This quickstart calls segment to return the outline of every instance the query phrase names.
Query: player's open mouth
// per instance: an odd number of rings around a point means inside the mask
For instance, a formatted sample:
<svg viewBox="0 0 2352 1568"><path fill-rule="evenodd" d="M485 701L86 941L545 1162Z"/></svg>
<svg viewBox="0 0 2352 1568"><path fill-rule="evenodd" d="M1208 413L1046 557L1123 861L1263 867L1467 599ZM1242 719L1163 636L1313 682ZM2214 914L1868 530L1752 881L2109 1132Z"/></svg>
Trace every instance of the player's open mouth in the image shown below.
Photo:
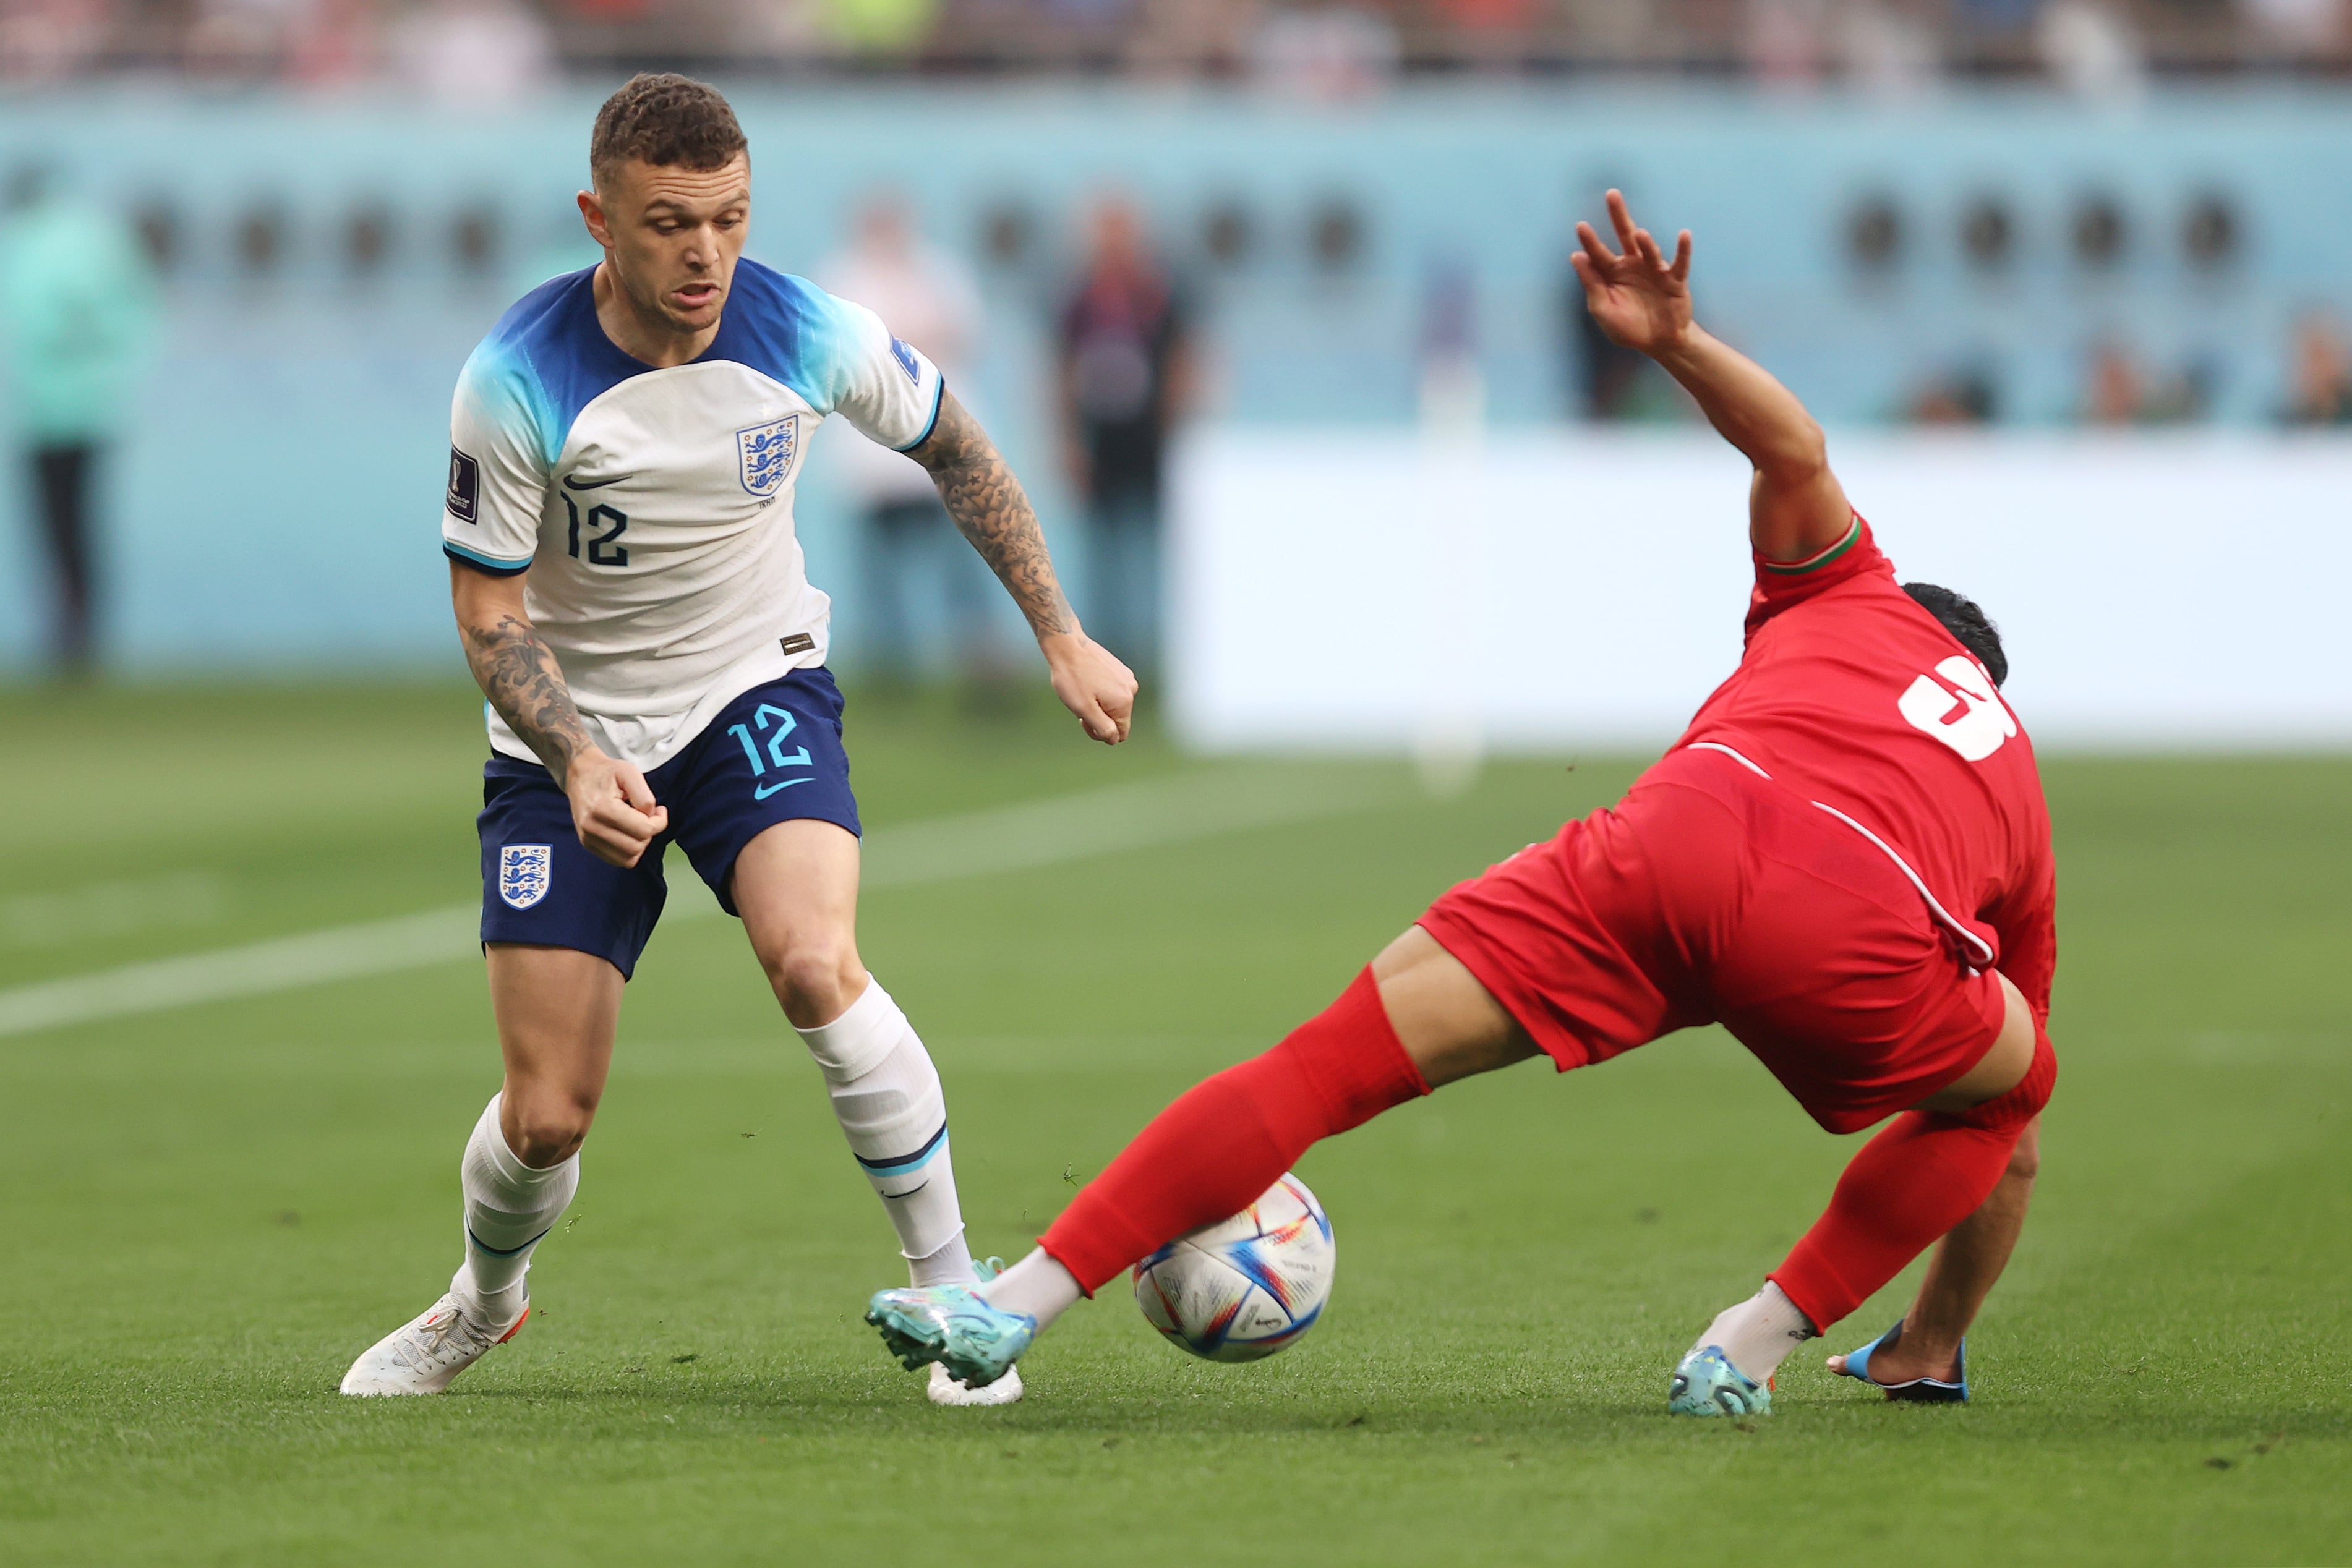
<svg viewBox="0 0 2352 1568"><path fill-rule="evenodd" d="M698 309L715 302L719 297L719 291L715 283L698 283L686 286L674 291L673 298L683 308Z"/></svg>

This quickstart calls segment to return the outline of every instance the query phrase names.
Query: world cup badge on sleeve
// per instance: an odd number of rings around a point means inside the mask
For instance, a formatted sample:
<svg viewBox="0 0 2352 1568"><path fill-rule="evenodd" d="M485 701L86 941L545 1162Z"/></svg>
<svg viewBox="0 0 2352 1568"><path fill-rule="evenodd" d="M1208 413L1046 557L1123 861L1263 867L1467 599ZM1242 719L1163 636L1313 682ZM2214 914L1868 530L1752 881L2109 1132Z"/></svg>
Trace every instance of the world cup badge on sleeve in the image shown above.
<svg viewBox="0 0 2352 1568"><path fill-rule="evenodd" d="M509 844L501 847L499 868L498 891L502 901L514 909L528 909L543 900L551 883L551 845L543 844Z"/></svg>
<svg viewBox="0 0 2352 1568"><path fill-rule="evenodd" d="M769 423L738 431L740 476L744 488L751 495L761 497L772 496L781 487L791 470L796 452L799 415L794 414Z"/></svg>

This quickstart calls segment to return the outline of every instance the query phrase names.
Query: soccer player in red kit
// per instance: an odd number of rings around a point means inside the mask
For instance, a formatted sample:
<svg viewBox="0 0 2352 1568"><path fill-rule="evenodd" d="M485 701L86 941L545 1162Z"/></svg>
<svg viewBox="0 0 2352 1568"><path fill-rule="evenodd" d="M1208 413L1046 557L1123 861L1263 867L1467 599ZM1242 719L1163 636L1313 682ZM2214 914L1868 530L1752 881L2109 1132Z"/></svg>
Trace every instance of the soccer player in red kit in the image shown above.
<svg viewBox="0 0 2352 1568"><path fill-rule="evenodd" d="M1059 1312L1172 1238L1239 1212L1314 1144L1446 1082L1545 1053L1563 1071L1604 1060L1683 1028L1722 1022L1828 1131L1850 1133L1895 1118L1854 1156L1821 1218L1753 1297L1720 1312L1675 1369L1669 1408L1694 1416L1769 1412L1773 1372L1796 1345L1839 1322L1931 1244L1937 1251L1915 1304L1895 1329L1829 1367L1910 1399L1965 1399L1964 1334L2015 1244L2036 1169L2036 1122L2056 1076L2046 1025L2054 962L2054 882L2046 810L2031 745L1998 691L2007 665L1997 634L1975 605L1945 589L1900 584L1827 464L1822 432L1790 391L1692 321L1687 231L1669 261L1613 191L1607 199L1622 255L1580 224L1575 264L1594 318L1612 340L1652 356L1690 392L1718 432L1751 460L1750 532L1757 574L1741 664L1623 800L1446 893L1327 1009L1265 1054L1205 1080L1163 1112L1069 1205L1030 1256L989 1284L882 1291L867 1314L909 1369L936 1360L975 1386L1000 1374Z"/></svg>

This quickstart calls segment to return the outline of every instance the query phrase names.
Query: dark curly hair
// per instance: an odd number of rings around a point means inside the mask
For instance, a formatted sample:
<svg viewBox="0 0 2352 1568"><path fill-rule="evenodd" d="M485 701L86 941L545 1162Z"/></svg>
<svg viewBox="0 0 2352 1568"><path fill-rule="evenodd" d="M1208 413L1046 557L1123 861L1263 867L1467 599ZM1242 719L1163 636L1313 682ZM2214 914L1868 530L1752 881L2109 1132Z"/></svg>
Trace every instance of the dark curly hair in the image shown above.
<svg viewBox="0 0 2352 1568"><path fill-rule="evenodd" d="M596 116L591 141L591 172L600 184L623 162L635 160L656 165L703 170L719 169L748 149L748 141L730 105L716 88L677 73L639 73L607 99Z"/></svg>
<svg viewBox="0 0 2352 1568"><path fill-rule="evenodd" d="M1983 665L1997 687L2004 684L2009 668L1999 629L1976 602L1948 589L1927 582L1903 583L1904 591L1927 610Z"/></svg>

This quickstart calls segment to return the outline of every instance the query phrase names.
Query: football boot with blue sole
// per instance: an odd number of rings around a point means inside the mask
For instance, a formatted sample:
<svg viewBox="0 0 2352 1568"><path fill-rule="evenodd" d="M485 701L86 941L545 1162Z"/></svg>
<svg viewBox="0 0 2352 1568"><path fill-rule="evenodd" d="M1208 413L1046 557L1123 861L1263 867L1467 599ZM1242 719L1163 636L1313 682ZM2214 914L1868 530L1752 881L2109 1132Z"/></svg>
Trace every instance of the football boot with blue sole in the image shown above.
<svg viewBox="0 0 2352 1568"><path fill-rule="evenodd" d="M1879 1382L1868 1373L1872 1355L1898 1344L1904 1325L1900 1320L1883 1335L1846 1355L1841 1375L1852 1377L1884 1390L1889 1400L1922 1403L1967 1403L1969 1397L1966 1357L1966 1339L1961 1341L1956 1356L1955 1379L1916 1378L1891 1385Z"/></svg>
<svg viewBox="0 0 2352 1568"><path fill-rule="evenodd" d="M1719 1347L1709 1344L1688 1352L1674 1372L1669 1392L1669 1412L1675 1414L1706 1416L1766 1415L1771 1411L1771 1393L1769 1385L1759 1385L1732 1364Z"/></svg>
<svg viewBox="0 0 2352 1568"><path fill-rule="evenodd" d="M934 1362L944 1365L954 1379L975 1390L989 1386L1005 1376L1034 1338L1038 1327L1034 1317L995 1308L969 1285L953 1284L884 1291L872 1296L865 1320L878 1329L887 1346L909 1372Z"/></svg>

